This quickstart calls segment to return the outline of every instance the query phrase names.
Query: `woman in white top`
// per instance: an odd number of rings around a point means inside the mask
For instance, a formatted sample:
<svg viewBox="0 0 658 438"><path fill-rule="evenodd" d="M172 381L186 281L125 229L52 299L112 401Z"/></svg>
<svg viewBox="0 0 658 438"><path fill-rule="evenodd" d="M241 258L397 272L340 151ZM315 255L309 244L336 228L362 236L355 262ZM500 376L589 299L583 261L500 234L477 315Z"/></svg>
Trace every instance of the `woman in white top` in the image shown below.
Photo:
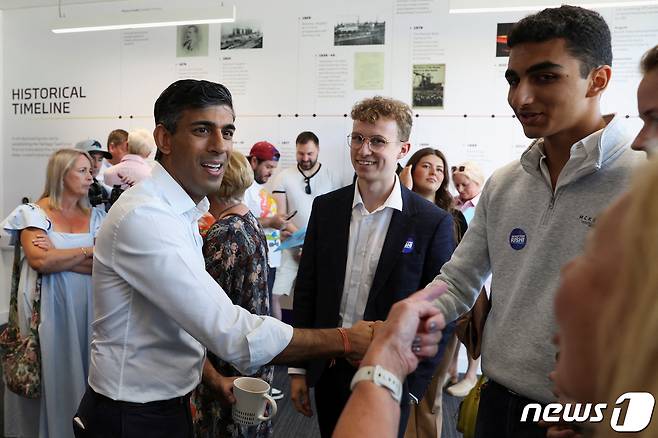
<svg viewBox="0 0 658 438"><path fill-rule="evenodd" d="M22 333L27 334L32 308L32 296L38 274L42 276L39 332L41 355L41 399L26 399L5 389L5 437L20 437L63 438L73 436L72 419L87 384L91 323L93 315L91 275L95 236L105 215L104 211L90 207L87 194L92 181L92 160L86 152L73 149L61 149L52 155L48 163L44 193L36 203L18 206L3 223L4 229L12 234L14 239L19 239L24 252L18 295L18 321Z"/></svg>

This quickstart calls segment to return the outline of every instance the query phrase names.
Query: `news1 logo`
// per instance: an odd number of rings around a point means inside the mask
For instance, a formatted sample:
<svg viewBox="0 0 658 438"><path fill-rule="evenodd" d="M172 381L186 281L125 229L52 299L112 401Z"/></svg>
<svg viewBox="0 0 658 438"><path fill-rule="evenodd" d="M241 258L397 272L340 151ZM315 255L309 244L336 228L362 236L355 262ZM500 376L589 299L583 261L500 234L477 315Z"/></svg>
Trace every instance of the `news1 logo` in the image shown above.
<svg viewBox="0 0 658 438"><path fill-rule="evenodd" d="M524 407L521 418L521 422L531 421L536 422L542 420L547 423L556 423L560 422L573 423L599 423L604 420L607 403L594 404L590 403L551 403L545 406L535 403L530 403ZM612 411L610 426L615 432L639 432L645 429L650 423L654 409L655 400L652 394L645 392L629 392L620 396L616 401Z"/></svg>

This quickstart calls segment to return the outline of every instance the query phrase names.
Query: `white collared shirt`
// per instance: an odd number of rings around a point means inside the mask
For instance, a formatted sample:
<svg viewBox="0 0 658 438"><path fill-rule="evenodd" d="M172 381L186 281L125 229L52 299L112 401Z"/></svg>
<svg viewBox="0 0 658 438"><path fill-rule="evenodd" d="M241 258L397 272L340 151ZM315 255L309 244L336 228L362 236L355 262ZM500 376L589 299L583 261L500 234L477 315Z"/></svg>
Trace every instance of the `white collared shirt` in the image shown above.
<svg viewBox="0 0 658 438"><path fill-rule="evenodd" d="M112 208L97 237L93 265L94 314L89 379L89 384L97 392L116 400L139 402L169 399L187 394L200 382L206 347L247 375L269 362L288 345L292 337L292 327L268 316L256 316L233 304L213 278L206 271L197 221L208 209L208 202L205 198L197 205L161 165L156 164L152 176L124 193Z"/></svg>
<svg viewBox="0 0 658 438"><path fill-rule="evenodd" d="M368 212L364 205L358 186L358 178L356 182L350 222L347 259L344 284L340 307L340 317L339 324L343 327L350 327L363 318L363 317L383 246L394 209L402 211L402 197L399 180L396 174L393 189L389 196L384 203L372 212Z"/></svg>
<svg viewBox="0 0 658 438"><path fill-rule="evenodd" d="M371 213L365 208L358 186L358 178L355 182L355 186L350 223L348 245L348 253L346 263L344 284L339 313L339 327L350 327L363 318L369 295L376 271L383 246L394 209L402 211L403 202L399 179L396 174L393 189L386 201ZM306 369L292 367L288 369L288 374L306 374Z"/></svg>

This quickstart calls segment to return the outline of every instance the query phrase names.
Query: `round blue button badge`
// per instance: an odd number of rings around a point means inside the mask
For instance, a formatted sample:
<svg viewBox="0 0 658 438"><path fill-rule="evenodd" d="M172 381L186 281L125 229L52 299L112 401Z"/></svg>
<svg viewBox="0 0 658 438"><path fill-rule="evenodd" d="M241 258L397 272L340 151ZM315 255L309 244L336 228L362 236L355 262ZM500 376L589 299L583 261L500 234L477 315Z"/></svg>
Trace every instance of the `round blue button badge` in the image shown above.
<svg viewBox="0 0 658 438"><path fill-rule="evenodd" d="M509 238L510 246L515 250L519 250L523 249L526 245L527 241L527 235L521 228L516 228L511 231Z"/></svg>

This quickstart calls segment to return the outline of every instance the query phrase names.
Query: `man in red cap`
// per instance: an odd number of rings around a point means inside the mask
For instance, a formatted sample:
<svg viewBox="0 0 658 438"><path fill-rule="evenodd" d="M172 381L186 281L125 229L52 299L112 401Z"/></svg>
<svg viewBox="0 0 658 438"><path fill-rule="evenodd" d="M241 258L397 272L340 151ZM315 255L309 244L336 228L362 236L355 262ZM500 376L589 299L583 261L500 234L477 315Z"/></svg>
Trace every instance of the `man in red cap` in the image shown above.
<svg viewBox="0 0 658 438"><path fill-rule="evenodd" d="M245 191L244 202L258 219L264 230L268 245L268 261L270 270L268 274L268 288L271 293L277 267L281 264L281 252L276 250L280 244L281 238L281 230L285 229L288 223L282 215L278 213L277 205L271 194L265 187L277 166L281 155L274 145L266 141L260 141L253 145L247 157L254 172L254 183ZM278 300L271 300L273 316L281 320L281 308Z"/></svg>
<svg viewBox="0 0 658 438"><path fill-rule="evenodd" d="M268 247L268 290L272 312L272 316L280 320L282 319L281 305L277 296L272 296L272 290L276 273L276 268L280 266L281 260L281 252L277 250L281 242L281 230L285 229L288 223L282 215L278 213L276 202L265 186L278 165L280 154L274 145L266 141L260 141L253 145L247 157L254 172L254 183L245 191L244 201L261 225L265 234ZM272 394L275 399L283 398L283 393L278 388L272 388Z"/></svg>

